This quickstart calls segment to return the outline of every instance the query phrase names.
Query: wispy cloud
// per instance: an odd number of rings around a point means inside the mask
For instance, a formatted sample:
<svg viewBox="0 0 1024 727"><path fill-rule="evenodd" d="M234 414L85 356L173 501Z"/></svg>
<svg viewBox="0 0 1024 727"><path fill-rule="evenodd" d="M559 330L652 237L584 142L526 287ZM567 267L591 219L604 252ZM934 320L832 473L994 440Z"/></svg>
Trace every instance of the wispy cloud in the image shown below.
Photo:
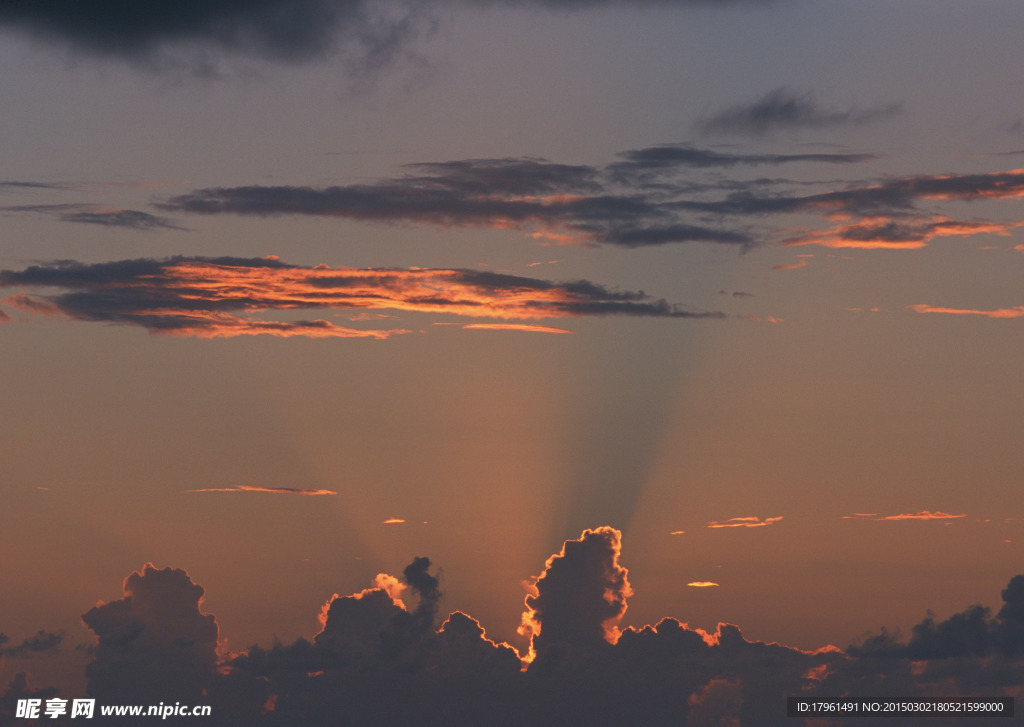
<svg viewBox="0 0 1024 727"><path fill-rule="evenodd" d="M845 519L869 520L878 521L926 520L949 520L962 518L966 517L966 514L951 514L939 511L934 512L923 510L916 513L905 513L892 515L882 516L876 513L856 513L852 515L842 516Z"/></svg>
<svg viewBox="0 0 1024 727"><path fill-rule="evenodd" d="M247 493L263 493L308 496L333 496L339 494L335 491L324 489L309 489L278 487L269 487L244 486L239 486L224 488L215 488L193 489L185 491L191 493L215 493L229 492L236 493L240 492Z"/></svg>
<svg viewBox="0 0 1024 727"><path fill-rule="evenodd" d="M296 186L248 186L199 189L155 203L158 208L186 214L309 215L375 222L424 224L445 229L479 227L518 230L531 240L550 244L607 245L629 248L675 244L708 243L743 250L766 243L873 249L918 249L937 238L986 234L1007 235L1024 220L959 219L921 205L1018 199L1024 196L1024 169L972 174L918 175L872 181L830 182L825 192L801 193L806 185L785 179L723 180L717 174L700 178L701 170L760 165L807 164L853 165L874 158L868 154L738 154L680 144L666 144L623 152L616 161L603 165L568 165L535 158L474 159L408 165L404 175L368 184L324 187ZM822 225L806 229L767 226L765 218L788 215L818 216Z"/></svg>
<svg viewBox="0 0 1024 727"><path fill-rule="evenodd" d="M114 208L90 204L64 203L66 204L20 205L0 207L0 210L11 212L34 213L56 216L60 221L100 225L108 227L122 227L138 230L173 229L183 229L166 218L137 210Z"/></svg>
<svg viewBox="0 0 1024 727"><path fill-rule="evenodd" d="M707 525L708 528L736 528L740 527L747 528L751 528L762 527L773 524L782 520L784 516L769 517L762 520L758 517L752 516L746 517L736 517L721 521L710 521Z"/></svg>
<svg viewBox="0 0 1024 727"><path fill-rule="evenodd" d="M151 68L188 66L197 72L211 73L214 62L213 51L293 64L314 61L336 53L358 68L371 69L413 55L409 47L438 24L437 6L464 4L423 3L412 0L262 0L255 2L216 0L184 4L167 0L154 0L136 5L124 6L104 1L56 0L49 2L0 2L0 27L42 42L62 44L78 52L102 58L112 58ZM582 11L608 5L607 0L513 0L505 5L534 9L541 7ZM708 0L646 0L646 5L706 5ZM770 4L772 0L746 0L750 4ZM469 0L468 5L490 5L487 1Z"/></svg>
<svg viewBox="0 0 1024 727"><path fill-rule="evenodd" d="M693 581L693 582L686 583L687 587L702 588L719 587L719 583L708 581Z"/></svg>
<svg viewBox="0 0 1024 727"><path fill-rule="evenodd" d="M404 524L406 521L400 518L391 517L383 521L382 524Z"/></svg>
<svg viewBox="0 0 1024 727"><path fill-rule="evenodd" d="M721 313L689 311L637 292L615 291L587 281L555 282L491 272L460 269L361 269L290 265L275 258L218 258L176 257L163 260L138 259L96 264L65 262L32 266L20 271L0 270L0 287L45 287L63 289L63 293L34 297L20 293L3 300L6 304L25 311L51 315L62 314L76 320L99 321L140 326L152 332L210 338L262 334L282 336L387 338L404 330L370 330L342 327L324 320L282 321L253 320L250 314L271 311L330 310L349 312L389 310L448 314L471 318L530 319L612 315L682 318L722 317Z"/></svg>
<svg viewBox="0 0 1024 727"><path fill-rule="evenodd" d="M918 313L927 313L955 315L977 316L998 319L1007 319L1024 317L1024 306L1017 306L1008 308L987 310L977 309L965 309L933 306L925 304L916 304L907 307Z"/></svg>
<svg viewBox="0 0 1024 727"><path fill-rule="evenodd" d="M699 122L696 128L703 133L719 133L761 136L777 130L804 129L819 129L850 126L858 126L892 117L900 113L903 107L898 103L865 108L853 107L839 109L822 106L811 92L800 93L786 88L776 88L755 101L727 108Z"/></svg>
<svg viewBox="0 0 1024 727"><path fill-rule="evenodd" d="M493 323L476 323L472 324L465 324L461 328L475 330L492 330L511 331L534 332L557 334L571 334L574 332L567 329L552 327L527 324Z"/></svg>

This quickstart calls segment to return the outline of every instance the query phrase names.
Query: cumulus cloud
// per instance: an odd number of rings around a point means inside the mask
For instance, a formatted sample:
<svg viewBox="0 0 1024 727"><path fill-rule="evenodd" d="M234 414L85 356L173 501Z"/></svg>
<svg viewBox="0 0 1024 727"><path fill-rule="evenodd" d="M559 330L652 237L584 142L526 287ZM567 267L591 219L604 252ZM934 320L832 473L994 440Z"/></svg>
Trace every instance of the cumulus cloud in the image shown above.
<svg viewBox="0 0 1024 727"><path fill-rule="evenodd" d="M585 531L579 539L566 541L561 551L547 560L543 573L535 579L525 600L526 610L523 615L519 633L530 638L530 658L545 659L551 650L566 649L589 651L607 644L614 644L619 638L619 623L625 612L627 599L632 593L626 569L619 564L621 548L621 532L608 526Z"/></svg>
<svg viewBox="0 0 1024 727"><path fill-rule="evenodd" d="M1024 574L1012 578L1002 592L1003 606L994 617L990 608L975 604L943 621L937 621L930 611L925 619L912 628L910 639L904 643L896 636L885 630L849 647L848 651L855 656L923 661L941 660L948 663L930 664L929 668L935 673L950 671L948 660L967 660L968 672L998 675L1011 665L1004 660L1024 658ZM1018 671L1014 684L1024 681ZM986 662L970 661L991 658L995 661Z"/></svg>
<svg viewBox="0 0 1024 727"><path fill-rule="evenodd" d="M94 264L63 261L47 265L35 265L19 271L0 270L0 287L24 286L58 288L66 292L34 297L21 293L3 300L5 304L30 312L143 327L153 333L211 338L261 334L283 336L384 338L405 331L346 328L324 320L281 321L255 320L250 314L268 311L329 310L352 312L395 310L449 314L474 318L527 319L612 315L682 318L722 317L721 313L693 312L650 298L641 292L617 291L586 281L556 283L533 278L462 269L361 269L290 265L274 257L256 259L177 257L162 260L140 259Z"/></svg>
<svg viewBox="0 0 1024 727"><path fill-rule="evenodd" d="M806 129L822 129L849 126L858 126L892 117L901 112L901 104L895 104L865 108L851 107L844 109L829 108L821 105L810 92L799 93L788 88L776 88L753 102L730 107L701 121L697 128L703 133L718 133L760 136L777 130Z"/></svg>
<svg viewBox="0 0 1024 727"><path fill-rule="evenodd" d="M380 572L370 587L348 596L333 595L320 611L320 631L313 637L232 654L217 652L218 629L214 616L201 611L203 591L184 571L147 565L124 581L124 598L92 609L82 619L98 638L94 661L88 666L89 694L107 702L180 701L212 705L218 724L253 726L332 724L340 715L353 724L418 724L450 727L534 725L541 727L590 727L597 724L769 727L803 723L786 715L787 696L815 700L847 698L912 700L927 698L992 700L1024 689L1024 574L1013 577L1003 591L999 612L977 604L940 622L930 613L905 641L885 630L843 650L833 646L805 650L747 639L737 625L723 623L707 632L670 617L643 627L620 626L632 590L622 556L621 533L610 527L598 527L565 542L530 585L522 624L532 643L527 654L490 639L477 619L459 610L440 618L441 582L428 558L416 556L399 577ZM0 699L0 719L10 715L17 698L52 696L56 690L32 690L22 673ZM930 718L929 725L961 723ZM712 582L691 582L691 587L713 587Z"/></svg>
<svg viewBox="0 0 1024 727"><path fill-rule="evenodd" d="M86 667L89 695L116 703L171 702L178 700L195 704L201 703L204 692L216 678L218 657L217 650L219 630L215 617L200 610L205 591L184 570L169 568L158 569L149 562L141 570L128 575L123 584L124 598L108 603L100 603L82 616L82 621L97 637L94 660Z"/></svg>

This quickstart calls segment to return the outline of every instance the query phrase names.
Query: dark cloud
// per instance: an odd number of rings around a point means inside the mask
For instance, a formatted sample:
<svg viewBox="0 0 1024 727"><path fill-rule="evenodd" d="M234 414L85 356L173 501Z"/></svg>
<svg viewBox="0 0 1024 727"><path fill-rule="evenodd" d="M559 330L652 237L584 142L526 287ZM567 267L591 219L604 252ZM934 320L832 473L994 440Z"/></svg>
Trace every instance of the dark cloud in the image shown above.
<svg viewBox="0 0 1024 727"><path fill-rule="evenodd" d="M44 700L55 697L59 694L59 690L53 687L37 688L30 687L26 672L19 672L14 677L0 697L0 727L6 727L25 723L23 719L16 719L18 701L28 699Z"/></svg>
<svg viewBox="0 0 1024 727"><path fill-rule="evenodd" d="M380 13L374 12L374 4L363 0L190 0L135 3L122 0L49 0L45 3L0 3L0 26L27 33L42 40L61 42L88 53L137 61L152 61L171 49L192 50L214 48L293 62L308 60L322 55L335 47L341 37L362 42L372 47L400 29L404 16L383 27L374 24L383 21Z"/></svg>
<svg viewBox="0 0 1024 727"><path fill-rule="evenodd" d="M786 88L777 88L756 101L728 108L700 122L697 129L703 133L719 133L761 136L777 130L808 128L819 129L847 126L857 126L891 117L901 112L900 104L868 108L852 108L837 110L821 106L810 93L798 93Z"/></svg>
<svg viewBox="0 0 1024 727"><path fill-rule="evenodd" d="M741 251L772 241L789 245L905 249L921 248L936 237L983 234L1005 234L1023 222L955 219L923 207L929 202L1002 200L1024 197L1024 174L1019 170L973 174L920 175L869 181L816 183L834 188L808 194L798 192L810 184L786 179L725 179L704 170L763 165L808 164L852 165L875 158L868 154L739 154L675 143L624 152L619 160L603 166L567 165L531 158L482 159L410 165L407 174L370 184L324 187L275 187L253 186L199 189L155 204L159 208L184 213L271 216L293 214L332 217L371 222L425 224L445 229L477 227L518 230L533 239L555 244L608 245L630 248L695 243L726 245ZM791 229L766 226L764 217L817 216L825 221L825 228Z"/></svg>
<svg viewBox="0 0 1024 727"><path fill-rule="evenodd" d="M623 159L604 166L568 165L532 158L479 159L409 165L405 175L370 184L324 187L284 186L273 187L257 186L199 189L156 204L161 208L178 212L267 216L291 214L337 217L362 221L418 223L442 227L484 227L520 230L538 239L561 243L631 247L700 242L747 248L757 243L750 233L693 218L702 211L720 212L714 208L688 207L686 195L719 188L721 180L711 183L678 176L694 169L797 163L853 164L874 158L865 154L730 154L684 145L662 145L622 153ZM742 184L744 192L770 183L763 179Z"/></svg>
<svg viewBox="0 0 1024 727"><path fill-rule="evenodd" d="M532 593L525 598L526 609L519 632L531 638L530 653L541 661L565 649L588 652L616 642L619 637L618 625L626 609L626 601L632 594L626 569L619 564L621 532L609 527L585 531L579 539L566 541L560 553L548 559L543 573L535 580Z"/></svg>
<svg viewBox="0 0 1024 727"><path fill-rule="evenodd" d="M102 225L109 227L123 227L137 230L172 229L183 229L165 218L137 210L115 209L94 205L71 204L23 205L0 207L0 210L12 212L29 212L56 216L60 221Z"/></svg>
<svg viewBox="0 0 1024 727"><path fill-rule="evenodd" d="M200 610L205 590L193 582L184 570L168 568L158 569L148 562L142 570L131 574L123 583L123 599L98 605L82 615L82 622L98 637L94 659L86 668L89 695L115 703L150 703L182 701L193 704L202 703L204 693L216 678L218 629L215 617Z"/></svg>
<svg viewBox="0 0 1024 727"><path fill-rule="evenodd" d="M7 305L33 313L139 326L156 333L212 337L263 334L289 336L386 338L403 330L370 330L342 327L324 320L282 321L253 320L251 313L268 311L335 310L351 312L386 309L450 314L472 318L528 319L599 315L616 315L683 318L723 316L717 313L691 312L639 292L618 291L587 281L556 282L492 272L460 269L357 269L289 265L274 257L258 259L177 257L163 260L141 259L92 264L68 261L32 266L19 271L0 269L0 287L55 287L65 292L35 297L20 293L2 300Z"/></svg>
<svg viewBox="0 0 1024 727"><path fill-rule="evenodd" d="M62 44L77 52L154 67L184 65L207 73L215 64L209 53L219 51L289 63L307 62L337 51L364 68L378 67L408 55L410 45L436 25L435 7L420 0L226 0L153 0L137 4L126 0L48 0L44 2L0 2L0 27L44 42ZM500 5L580 10L608 5L606 0L467 0L452 6ZM772 0L620 0L632 5L725 5L740 2L770 4Z"/></svg>
<svg viewBox="0 0 1024 727"><path fill-rule="evenodd" d="M1006 658L1024 658L1024 574L1012 577L1002 595L1004 603L997 615L993 617L990 608L974 605L938 623L931 613L921 622L913 627L909 641L904 643L895 635L884 630L879 634L868 637L862 643L849 647L848 651L853 655L918 660L977 658L995 656Z"/></svg>
<svg viewBox="0 0 1024 727"><path fill-rule="evenodd" d="M63 639L63 634L40 630L34 636L26 638L19 644L15 646L4 646L10 639L4 634L0 634L0 656L12 658L24 658L36 653L52 650L59 646Z"/></svg>
<svg viewBox="0 0 1024 727"><path fill-rule="evenodd" d="M622 556L621 533L610 527L598 527L566 542L532 582L523 617L524 630L531 638L531 650L522 656L509 645L493 642L476 619L457 610L439 625L440 581L427 557L415 557L398 578L382 573L363 592L330 598L320 613L321 631L314 637L228 655L217 653L218 627L213 615L201 612L203 590L184 571L148 565L124 581L124 598L92 608L82 620L98 637L94 660L87 668L89 695L104 703L172 702L211 705L218 725L277 726L336 724L415 724L430 727L508 726L585 727L600 725L782 727L812 723L786 716L786 697L909 701L927 698L987 700L1020 693L1024 683L1024 577L1015 576L1002 593L1004 604L994 617L990 609L975 605L939 623L930 614L905 642L885 631L843 651L831 646L809 651L747 639L738 626L722 623L709 633L670 617L643 627L619 628L632 592ZM9 723L17 699L51 697L57 690L33 690L21 673L0 700L0 724ZM932 716L927 725L966 725L966 721ZM919 722L894 719L893 724L911 725ZM53 640L41 632L39 642Z"/></svg>

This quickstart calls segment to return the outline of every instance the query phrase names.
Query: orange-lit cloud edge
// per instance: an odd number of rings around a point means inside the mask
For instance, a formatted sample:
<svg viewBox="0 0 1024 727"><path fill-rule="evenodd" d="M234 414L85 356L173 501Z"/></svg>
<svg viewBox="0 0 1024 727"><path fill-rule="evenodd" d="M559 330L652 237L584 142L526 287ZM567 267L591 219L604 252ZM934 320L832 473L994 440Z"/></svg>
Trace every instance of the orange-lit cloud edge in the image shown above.
<svg viewBox="0 0 1024 727"><path fill-rule="evenodd" d="M242 486L223 488L211 488L195 489L185 490L189 493L224 493L228 492L235 493L241 492L279 494L307 496L333 496L339 494L335 491L324 489L308 489L279 487L275 488L270 487Z"/></svg>
<svg viewBox="0 0 1024 727"><path fill-rule="evenodd" d="M925 304L908 305L908 309L918 313L940 314L985 317L995 319L1008 319L1024 317L1024 306L1017 306L1008 308L988 310L976 309L962 309L947 307L932 306Z"/></svg>
<svg viewBox="0 0 1024 727"><path fill-rule="evenodd" d="M768 517L763 520L758 517L752 516L745 517L736 517L721 521L711 521L707 523L707 527L712 529L725 528L755 528L764 527L778 522L782 520L784 516Z"/></svg>
<svg viewBox="0 0 1024 727"><path fill-rule="evenodd" d="M904 513L892 515L881 516L876 513L855 513L851 515L842 516L843 519L882 521L926 520L947 520L958 519L966 517L966 513L958 514L952 514L940 511L933 512L925 510L915 513Z"/></svg>
<svg viewBox="0 0 1024 727"><path fill-rule="evenodd" d="M279 321L251 319L252 314L270 311L332 310L364 317L368 311L398 311L499 319L504 322L467 324L471 328L568 334L566 329L508 321L610 315L683 318L724 317L721 313L691 312L636 292L617 291L586 281L559 283L508 274L461 269L358 269L320 265L310 267L287 264L272 256L256 259L175 257L164 260L137 259L90 265L69 262L32 266L22 271L0 270L0 286L50 287L66 291L55 295L33 296L17 292L1 302L25 313L141 326L153 333L208 338L263 334L279 336L386 338L409 331L401 329L373 330L344 327L325 320Z"/></svg>
<svg viewBox="0 0 1024 727"><path fill-rule="evenodd" d="M311 639L229 652L214 615L200 611L206 591L183 570L146 565L123 581L124 599L95 606L81 620L99 639L87 672L90 696L106 698L127 683L135 696L145 686L164 696L177 685L195 700L251 710L247 724L310 724L303 714L338 715L338 708L361 708L359 723L372 723L387 695L402 694L419 714L422 707L472 709L475 696L486 695L469 718L437 722L463 725L496 723L494 716L523 705L521 714L503 724L565 724L567 709L621 707L614 724L670 724L662 719L643 719L643 708L653 706L647 715L687 716L686 724L699 723L693 710L722 689L736 697L730 704L784 704L786 696L858 695L898 683L903 698L1019 696L1024 652L1019 627L1024 625L1024 575L1013 576L1002 595L1005 606L998 612L975 605L939 624L929 612L906 643L885 630L843 650L831 644L809 650L745 638L739 627L722 621L710 632L669 617L652 625L619 627L632 591L626 568L620 564L621 532L606 526L587 530L545 561L543 572L528 583L522 623L530 642L528 653L488 638L480 622L460 610L451 611L439 626L439 579L429 573L430 560L418 557L398 577L379 572L370 587L348 596L332 595L319 611L319 632ZM691 581L688 587L714 588L712 581ZM126 630L144 636L125 643ZM171 651L182 657L165 669ZM993 687L981 694L975 690L982 682Z"/></svg>

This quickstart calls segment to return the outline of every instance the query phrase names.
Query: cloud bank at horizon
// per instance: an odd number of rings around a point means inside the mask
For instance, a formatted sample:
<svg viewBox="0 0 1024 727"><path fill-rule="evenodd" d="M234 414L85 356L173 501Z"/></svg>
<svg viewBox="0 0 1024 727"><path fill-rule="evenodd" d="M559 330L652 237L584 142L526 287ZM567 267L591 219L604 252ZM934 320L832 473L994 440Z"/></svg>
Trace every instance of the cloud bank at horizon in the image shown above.
<svg viewBox="0 0 1024 727"><path fill-rule="evenodd" d="M692 628L671 617L643 627L620 627L632 590L622 556L621 532L606 526L584 531L547 560L541 573L527 585L521 633L530 640L526 653L488 638L479 621L458 610L440 619L443 591L429 558L416 556L400 577L379 573L372 586L350 596L331 595L319 614L320 631L312 638L234 653L224 649L215 615L201 611L205 591L184 570L147 565L124 580L124 598L96 606L82 616L98 640L86 672L89 695L104 703L175 702L212 705L222 725L327 724L341 713L356 723L410 723L455 727L484 724L586 727L597 724L782 726L795 723L786 714L786 697L884 699L898 686L901 699L944 697L982 700L1022 694L1024 675L1024 574L1013 577L1002 594L1004 604L996 614L979 604L938 623L931 614L916 626L906 643L885 630L843 650L833 646L804 650L746 639L736 625L720 623L714 633ZM31 690L23 673L0 699L0 713L26 694L53 695L55 690ZM44 633L48 649L60 640ZM688 584L711 588L711 581Z"/></svg>

